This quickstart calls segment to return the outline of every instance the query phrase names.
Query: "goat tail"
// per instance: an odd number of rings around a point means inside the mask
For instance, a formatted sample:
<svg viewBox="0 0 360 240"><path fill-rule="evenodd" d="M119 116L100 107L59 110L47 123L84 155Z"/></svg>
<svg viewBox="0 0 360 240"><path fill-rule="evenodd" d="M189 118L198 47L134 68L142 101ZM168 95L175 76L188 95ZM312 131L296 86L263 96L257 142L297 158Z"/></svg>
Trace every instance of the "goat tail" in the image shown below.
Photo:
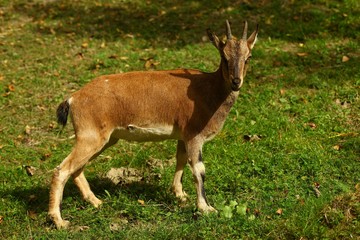
<svg viewBox="0 0 360 240"><path fill-rule="evenodd" d="M67 120L70 108L70 105L68 100L66 100L60 104L57 109L57 117L58 123L62 125L64 128L67 123Z"/></svg>

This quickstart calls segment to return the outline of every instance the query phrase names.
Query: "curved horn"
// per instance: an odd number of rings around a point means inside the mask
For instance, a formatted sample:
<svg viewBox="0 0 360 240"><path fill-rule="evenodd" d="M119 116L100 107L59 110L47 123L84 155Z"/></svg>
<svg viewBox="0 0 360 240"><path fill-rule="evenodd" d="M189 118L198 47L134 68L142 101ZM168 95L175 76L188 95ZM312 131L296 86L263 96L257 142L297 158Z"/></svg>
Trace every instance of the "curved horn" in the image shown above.
<svg viewBox="0 0 360 240"><path fill-rule="evenodd" d="M243 40L247 40L247 36L248 26L247 21L244 21L244 26L242 38Z"/></svg>
<svg viewBox="0 0 360 240"><path fill-rule="evenodd" d="M227 40L231 40L232 38L231 30L230 25L228 20L226 20L226 30Z"/></svg>

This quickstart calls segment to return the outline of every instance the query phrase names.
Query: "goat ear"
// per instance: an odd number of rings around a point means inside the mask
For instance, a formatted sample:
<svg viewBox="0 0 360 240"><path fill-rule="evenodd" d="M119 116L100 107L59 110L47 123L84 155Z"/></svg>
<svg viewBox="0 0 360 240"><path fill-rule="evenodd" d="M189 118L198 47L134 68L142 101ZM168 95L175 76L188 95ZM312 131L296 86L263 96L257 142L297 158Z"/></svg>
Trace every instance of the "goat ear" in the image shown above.
<svg viewBox="0 0 360 240"><path fill-rule="evenodd" d="M220 41L218 37L209 29L207 29L207 32L209 39L218 50L220 50Z"/></svg>
<svg viewBox="0 0 360 240"><path fill-rule="evenodd" d="M254 46L257 40L258 30L258 23L256 29L247 40L247 43L250 49L252 49Z"/></svg>

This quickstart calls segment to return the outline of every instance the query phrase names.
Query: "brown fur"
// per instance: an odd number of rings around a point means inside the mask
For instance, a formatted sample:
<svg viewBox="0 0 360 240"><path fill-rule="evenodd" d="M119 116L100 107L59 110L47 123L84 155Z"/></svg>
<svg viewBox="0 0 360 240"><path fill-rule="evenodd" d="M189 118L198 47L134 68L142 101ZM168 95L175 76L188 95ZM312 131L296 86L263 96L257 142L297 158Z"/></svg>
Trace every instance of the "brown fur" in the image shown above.
<svg viewBox="0 0 360 240"><path fill-rule="evenodd" d="M204 189L205 173L205 167L201 159L202 145L216 135L221 129L229 112L237 97L245 75L251 50L256 40L257 30L252 34L248 40L237 40L231 36L230 26L227 21L227 34L229 39L226 43L220 42L216 35L208 30L209 38L218 49L222 59L219 69L213 73L205 73L195 70L182 69L167 71L143 72L132 72L98 77L73 94L70 98L60 104L57 112L59 121L65 126L67 114L70 112L76 136L76 145L68 157L55 169L50 192L49 216L58 228L66 227L69 223L61 218L60 205L65 184L71 175L84 198L97 207L102 203L92 192L83 173L86 163L100 154L103 150L117 142L120 138L133 141L155 141L169 139L174 139L178 140L176 173L174 177L173 188L175 195L185 201L186 195L182 188L181 180L184 166L188 163L192 171L195 183L197 195L197 205L200 210L205 212L216 211L207 202Z"/></svg>

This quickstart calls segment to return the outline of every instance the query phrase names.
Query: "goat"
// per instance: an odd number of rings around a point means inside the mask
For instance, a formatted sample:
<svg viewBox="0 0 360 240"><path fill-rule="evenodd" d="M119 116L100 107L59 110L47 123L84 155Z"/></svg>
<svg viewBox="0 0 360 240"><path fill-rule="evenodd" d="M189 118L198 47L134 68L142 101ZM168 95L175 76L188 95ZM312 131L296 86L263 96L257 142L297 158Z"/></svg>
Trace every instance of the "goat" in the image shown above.
<svg viewBox="0 0 360 240"><path fill-rule="evenodd" d="M76 137L76 143L72 151L54 171L50 192L48 216L58 228L65 228L69 225L68 221L62 219L60 209L65 184L71 175L83 198L97 208L102 202L93 193L84 175L84 168L87 163L107 148L113 145L120 139L131 141L157 141L169 139L177 139L176 168L172 188L175 196L184 201L187 195L182 188L182 180L183 170L186 164L190 166L195 183L197 198L197 208L204 213L216 211L207 201L204 188L205 168L202 158L202 147L205 142L212 139L222 128L228 114L239 94L248 67L252 49L257 39L258 28L247 38L247 22L245 21L241 40L232 36L229 22L226 20L226 41L221 41L211 30L207 29L208 36L213 45L218 49L221 57L220 67L214 73L206 73L196 70L183 69L163 71L141 72L132 72L102 76L95 79L73 94L66 100L60 104L57 110L58 122L65 127L69 112L71 117Z"/></svg>

